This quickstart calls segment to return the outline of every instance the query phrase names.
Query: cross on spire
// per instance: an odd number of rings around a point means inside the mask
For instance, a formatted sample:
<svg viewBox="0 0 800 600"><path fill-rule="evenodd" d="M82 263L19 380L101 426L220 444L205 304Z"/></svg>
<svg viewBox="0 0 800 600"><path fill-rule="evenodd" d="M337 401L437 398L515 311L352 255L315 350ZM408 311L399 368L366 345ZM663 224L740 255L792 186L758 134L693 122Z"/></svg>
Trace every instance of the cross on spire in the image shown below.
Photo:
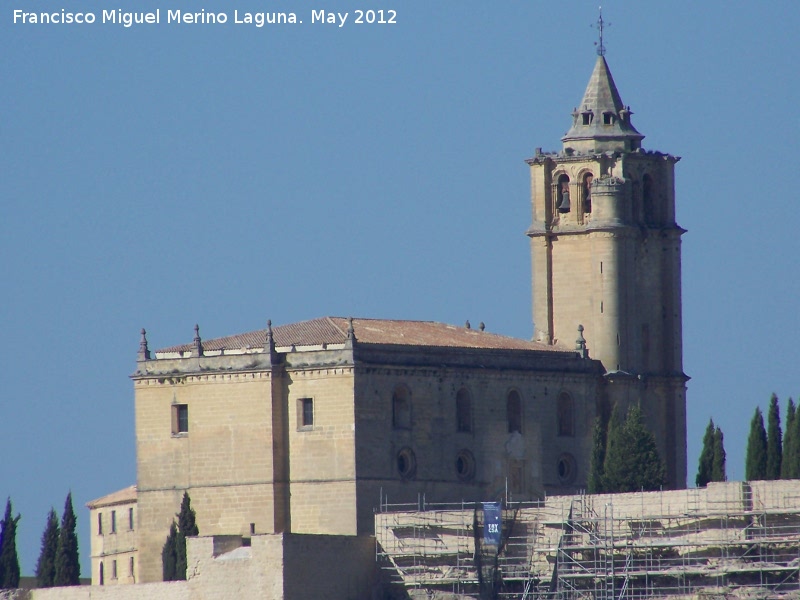
<svg viewBox="0 0 800 600"><path fill-rule="evenodd" d="M606 49L604 45L604 27L611 26L611 23L607 23L603 20L602 13L602 6L599 6L599 16L596 25L599 35L599 41L594 43L597 47L597 54L600 56L604 56L606 52Z"/></svg>

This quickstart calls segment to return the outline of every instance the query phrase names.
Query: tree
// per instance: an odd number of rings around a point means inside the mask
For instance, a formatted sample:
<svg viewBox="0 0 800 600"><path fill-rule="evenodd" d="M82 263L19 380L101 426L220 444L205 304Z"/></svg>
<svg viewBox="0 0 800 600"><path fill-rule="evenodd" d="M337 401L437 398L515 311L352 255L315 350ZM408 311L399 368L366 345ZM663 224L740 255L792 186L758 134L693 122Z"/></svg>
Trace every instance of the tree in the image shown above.
<svg viewBox="0 0 800 600"><path fill-rule="evenodd" d="M712 419L710 419L703 438L703 445L699 459L698 470L695 481L697 487L705 487L709 481L713 481L712 474L714 455L714 451L715 427Z"/></svg>
<svg viewBox="0 0 800 600"><path fill-rule="evenodd" d="M176 547L178 534L177 529L177 525L173 519L166 541L162 549L162 567L163 581L172 581L177 580L177 562Z"/></svg>
<svg viewBox="0 0 800 600"><path fill-rule="evenodd" d="M723 482L727 480L726 471L726 453L724 449L724 438L722 430L717 426L714 431L713 438L713 453L711 475L711 481L716 482Z"/></svg>
<svg viewBox="0 0 800 600"><path fill-rule="evenodd" d="M18 556L16 546L16 528L21 515L12 518L12 504L10 498L8 498L4 517L0 524L0 588L5 589L13 589L19 587L20 571Z"/></svg>
<svg viewBox="0 0 800 600"><path fill-rule="evenodd" d="M78 546L78 540L75 532L76 528L76 520L70 492L66 498L59 534L55 564L55 573L54 586L72 586L80 584L80 568Z"/></svg>
<svg viewBox="0 0 800 600"><path fill-rule="evenodd" d="M665 481L665 473L663 464L658 454L654 436L644 425L641 409L638 405L632 405L623 424L619 422L619 416L612 418L608 434L608 441L604 466L604 487L606 492L627 492L643 490L659 490Z"/></svg>
<svg viewBox="0 0 800 600"><path fill-rule="evenodd" d="M791 397L788 402L783 443L783 448L781 466L781 479L796 479L800 474L798 471L798 438L795 434L795 427L796 407Z"/></svg>
<svg viewBox="0 0 800 600"><path fill-rule="evenodd" d="M782 434L780 422L779 407L779 401L776 394L772 393L768 410L767 451L766 480L775 480L780 479L782 452Z"/></svg>
<svg viewBox="0 0 800 600"><path fill-rule="evenodd" d="M762 480L766 478L767 464L767 434L764 426L763 417L760 408L757 407L754 415L751 421L751 424L746 453L746 463L745 476L747 481L756 480Z"/></svg>
<svg viewBox="0 0 800 600"><path fill-rule="evenodd" d="M54 509L51 508L43 534L40 555L37 564L35 573L38 587L43 588L55 586L55 567L58 545L60 531L58 517Z"/></svg>
<svg viewBox="0 0 800 600"><path fill-rule="evenodd" d="M182 580L186 579L187 564L186 545L186 538L198 535L199 530L196 524L196 517L195 512L191 507L190 500L188 492L184 492L178 517L178 535L176 547L176 553L177 561L176 565L177 577Z"/></svg>
<svg viewBox="0 0 800 600"><path fill-rule="evenodd" d="M185 580L187 569L186 538L198 535L199 530L196 524L196 512L192 509L188 492L184 492L177 524L173 521L162 551L162 569L164 581Z"/></svg>
<svg viewBox="0 0 800 600"><path fill-rule="evenodd" d="M605 490L603 484L604 466L607 440L606 439L606 428L603 424L601 417L599 415L595 420L592 444L592 453L590 459L590 469L587 482L588 492L591 494L601 493Z"/></svg>

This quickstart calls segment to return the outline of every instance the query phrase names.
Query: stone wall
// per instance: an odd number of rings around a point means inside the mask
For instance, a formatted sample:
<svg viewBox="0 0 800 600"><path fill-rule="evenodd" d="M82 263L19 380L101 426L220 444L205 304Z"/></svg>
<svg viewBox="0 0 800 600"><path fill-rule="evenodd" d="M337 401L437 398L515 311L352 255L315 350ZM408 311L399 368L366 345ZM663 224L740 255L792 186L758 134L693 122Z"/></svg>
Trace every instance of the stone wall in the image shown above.
<svg viewBox="0 0 800 600"><path fill-rule="evenodd" d="M357 459L359 471L359 515L369 519L382 494L391 503L417 502L423 494L427 503L484 500L505 496L507 488L516 500L529 500L543 495L585 487L599 380L594 374L537 372L533 369L417 368L387 367L361 368L357 377L356 411ZM563 393L569 394L573 403L571 436L558 435L557 399ZM467 391L471 404L471 431L458 431L456 401L460 390ZM511 392L518 394L522 407L521 432L508 432L508 397ZM410 407L409 423L394 423L392 396L401 389ZM412 450L416 465L413 472L404 477L398 469L398 455L404 449ZM457 457L465 450L474 460L474 473L457 472ZM559 475L558 461L566 454L572 457L572 473ZM370 531L360 524L360 531Z"/></svg>
<svg viewBox="0 0 800 600"><path fill-rule="evenodd" d="M223 372L141 379L135 380L139 534L140 580L144 582L161 580L161 550L171 523L178 511L184 490L189 489L201 534L250 534L251 523L255 525L256 532L272 532L275 524L273 478L272 417L271 413L272 389L270 372L230 373ZM186 405L188 409L188 432L175 432L173 412L175 405Z"/></svg>
<svg viewBox="0 0 800 600"><path fill-rule="evenodd" d="M289 471L291 502L291 532L356 535L356 487L354 391L354 373L352 367L342 366L330 368L287 368L288 390L288 407ZM313 401L313 425L304 428L299 421L300 403L304 398Z"/></svg>
<svg viewBox="0 0 800 600"><path fill-rule="evenodd" d="M330 600L349 600L372 598L378 581L374 537L366 536L266 534L251 537L250 546L244 546L242 536L197 537L187 540L188 566L187 581L137 584L125 586L82 586L44 589L0 591L0 600L221 600L248 598L263 598L267 600L307 600L311 598Z"/></svg>

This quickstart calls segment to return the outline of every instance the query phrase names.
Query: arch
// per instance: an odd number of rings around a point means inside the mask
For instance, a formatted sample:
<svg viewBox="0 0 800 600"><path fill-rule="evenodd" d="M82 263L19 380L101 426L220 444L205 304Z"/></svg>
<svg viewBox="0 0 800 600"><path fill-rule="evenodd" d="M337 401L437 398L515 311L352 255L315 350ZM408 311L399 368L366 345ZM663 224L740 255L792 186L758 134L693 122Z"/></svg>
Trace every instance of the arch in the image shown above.
<svg viewBox="0 0 800 600"><path fill-rule="evenodd" d="M591 213L592 211L591 187L594 176L591 171L584 171L579 177L580 184L579 189L579 208L580 206L579 215L581 216L585 213Z"/></svg>
<svg viewBox="0 0 800 600"><path fill-rule="evenodd" d="M511 390L507 396L507 423L508 433L512 433L516 432L522 434L523 414L522 400L521 396L517 390Z"/></svg>
<svg viewBox="0 0 800 600"><path fill-rule="evenodd" d="M411 429L411 401L410 392L406 386L402 385L398 385L395 389L392 396L392 421L394 429Z"/></svg>
<svg viewBox="0 0 800 600"><path fill-rule="evenodd" d="M570 191L570 178L565 172L558 176L556 182L555 205L558 212L564 214L569 213L571 208Z"/></svg>
<svg viewBox="0 0 800 600"><path fill-rule="evenodd" d="M562 392L558 397L557 406L557 431L559 436L574 437L574 402L570 394L566 392Z"/></svg>
<svg viewBox="0 0 800 600"><path fill-rule="evenodd" d="M466 388L462 388L457 392L456 399L456 426L458 432L472 432L472 418L471 397L468 390Z"/></svg>

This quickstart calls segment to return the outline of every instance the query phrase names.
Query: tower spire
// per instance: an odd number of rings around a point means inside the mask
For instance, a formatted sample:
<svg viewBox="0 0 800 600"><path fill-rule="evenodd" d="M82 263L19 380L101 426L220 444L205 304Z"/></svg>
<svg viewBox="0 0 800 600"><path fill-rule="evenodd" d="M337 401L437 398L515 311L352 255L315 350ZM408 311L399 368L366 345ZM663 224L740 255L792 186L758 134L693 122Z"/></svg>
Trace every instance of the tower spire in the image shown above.
<svg viewBox="0 0 800 600"><path fill-rule="evenodd" d="M562 139L565 148L569 147L578 152L604 152L610 150L632 151L640 147L643 137L631 123L631 109L623 103L604 56L598 52L596 62L580 104L572 113L572 126Z"/></svg>

